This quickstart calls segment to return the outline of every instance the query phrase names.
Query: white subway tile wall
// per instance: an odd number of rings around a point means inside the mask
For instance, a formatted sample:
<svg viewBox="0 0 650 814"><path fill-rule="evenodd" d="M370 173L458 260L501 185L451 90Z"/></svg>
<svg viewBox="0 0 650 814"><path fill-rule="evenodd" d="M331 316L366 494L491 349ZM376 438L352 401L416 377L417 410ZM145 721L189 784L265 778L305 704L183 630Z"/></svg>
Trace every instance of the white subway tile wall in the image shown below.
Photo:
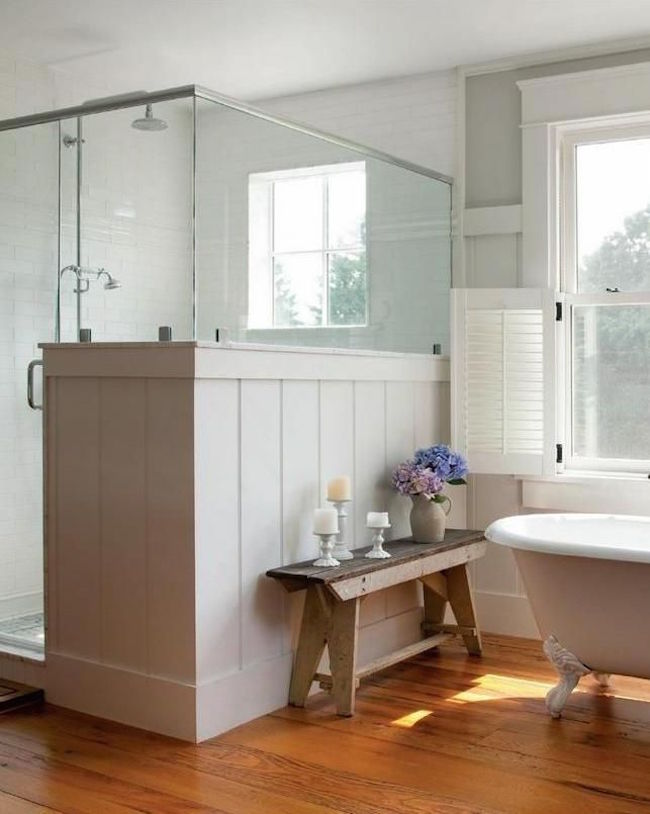
<svg viewBox="0 0 650 814"><path fill-rule="evenodd" d="M453 176L455 167L456 133L456 75L454 71L445 71L397 79L367 83L260 101L258 105L274 113L307 123L312 126Z"/></svg>
<svg viewBox="0 0 650 814"><path fill-rule="evenodd" d="M81 264L90 267L104 267L123 284L120 289L104 290L102 282L94 283L82 298L82 326L91 328L94 341L156 340L160 324L172 326L174 339L190 339L192 334L191 231L192 193L192 99L182 99L156 105L155 114L168 122L168 130L149 132L131 128L131 121L143 113L139 107L85 117L83 123L83 149L81 195ZM63 266L76 260L76 147L64 148L62 171L64 193L63 206ZM68 274L62 284L62 340L75 341L75 277ZM65 124L64 132L74 136L77 128Z"/></svg>

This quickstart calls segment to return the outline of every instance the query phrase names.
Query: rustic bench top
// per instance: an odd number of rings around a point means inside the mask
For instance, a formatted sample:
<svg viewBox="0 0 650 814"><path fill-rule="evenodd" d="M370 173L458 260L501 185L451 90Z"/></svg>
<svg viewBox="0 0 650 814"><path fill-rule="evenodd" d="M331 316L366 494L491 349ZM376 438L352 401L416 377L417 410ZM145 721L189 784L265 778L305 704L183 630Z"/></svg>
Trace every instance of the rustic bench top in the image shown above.
<svg viewBox="0 0 650 814"><path fill-rule="evenodd" d="M342 561L340 566L326 568L313 566L311 560L271 569L265 573L275 579L292 583L297 587L301 584L305 588L310 584L318 584L331 585L341 580L345 580L404 564L424 557L451 551L484 540L484 531L472 530L447 530L443 541L438 543L415 543L410 537L384 543L384 548L393 556L385 559L369 559L364 556L373 546L368 546L353 550L354 559Z"/></svg>

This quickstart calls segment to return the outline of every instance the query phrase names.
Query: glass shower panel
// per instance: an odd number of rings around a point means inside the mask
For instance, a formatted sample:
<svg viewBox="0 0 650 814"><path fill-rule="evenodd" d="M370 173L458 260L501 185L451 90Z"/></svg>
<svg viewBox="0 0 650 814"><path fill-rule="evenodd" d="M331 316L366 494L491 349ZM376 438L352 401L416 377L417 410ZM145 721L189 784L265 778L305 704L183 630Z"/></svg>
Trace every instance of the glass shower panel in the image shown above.
<svg viewBox="0 0 650 814"><path fill-rule="evenodd" d="M42 412L28 407L26 393L26 374L29 361L40 356L38 343L54 339L56 305L59 225L58 147L59 122L0 132L0 644L5 651L14 649L37 651L42 648L43 569L42 488ZM36 401L42 402L40 372L37 368Z"/></svg>
<svg viewBox="0 0 650 814"><path fill-rule="evenodd" d="M368 263L370 282L370 314L375 348L390 351L431 353L435 344L439 344L443 354L449 353L449 296L451 281L451 187L445 183L382 161L368 159L368 185Z"/></svg>
<svg viewBox="0 0 650 814"><path fill-rule="evenodd" d="M159 325L172 326L174 340L187 340L193 338L192 241L193 192L192 187L193 103L190 97L154 104L151 118L146 119L144 106L110 111L82 117L82 133L80 171L80 207L81 327L91 329L93 341L152 341L157 339ZM70 315L75 312L76 282L71 274L62 281L62 327L70 339ZM70 150L65 185L76 178L77 143ZM73 241L66 240L66 261L75 263ZM145 130L132 125L137 119L146 120ZM74 215L67 220L74 234Z"/></svg>
<svg viewBox="0 0 650 814"><path fill-rule="evenodd" d="M441 181L286 126L197 98L196 159L196 187L197 339L214 340L217 328L221 339L252 343L431 353L434 343L447 352L449 340L448 314L450 279L450 186Z"/></svg>

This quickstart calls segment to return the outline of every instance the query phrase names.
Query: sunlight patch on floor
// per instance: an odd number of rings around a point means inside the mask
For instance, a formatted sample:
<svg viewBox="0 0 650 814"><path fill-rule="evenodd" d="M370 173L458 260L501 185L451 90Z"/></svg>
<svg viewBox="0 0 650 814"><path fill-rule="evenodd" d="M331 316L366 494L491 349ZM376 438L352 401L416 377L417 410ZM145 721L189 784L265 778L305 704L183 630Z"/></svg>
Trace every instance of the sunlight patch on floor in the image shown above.
<svg viewBox="0 0 650 814"><path fill-rule="evenodd" d="M486 674L475 679L471 688L457 693L446 700L450 702L459 704L502 700L508 698L543 698L553 685L536 681L492 674Z"/></svg>
<svg viewBox="0 0 650 814"><path fill-rule="evenodd" d="M391 725L397 726L403 728L410 728L425 718L433 714L432 710L421 709L423 710L417 710L392 721Z"/></svg>

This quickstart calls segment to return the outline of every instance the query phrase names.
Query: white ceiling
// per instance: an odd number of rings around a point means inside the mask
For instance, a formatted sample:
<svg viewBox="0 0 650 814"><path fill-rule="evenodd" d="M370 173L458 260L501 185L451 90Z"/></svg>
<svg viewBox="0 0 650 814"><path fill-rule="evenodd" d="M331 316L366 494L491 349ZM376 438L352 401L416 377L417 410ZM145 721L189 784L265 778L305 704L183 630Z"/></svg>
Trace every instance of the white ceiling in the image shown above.
<svg viewBox="0 0 650 814"><path fill-rule="evenodd" d="M98 79L111 93L139 89L152 90L174 85L196 83L239 98L258 98L416 73L533 52L650 35L650 3L646 0L0 0L0 46L30 59Z"/></svg>

